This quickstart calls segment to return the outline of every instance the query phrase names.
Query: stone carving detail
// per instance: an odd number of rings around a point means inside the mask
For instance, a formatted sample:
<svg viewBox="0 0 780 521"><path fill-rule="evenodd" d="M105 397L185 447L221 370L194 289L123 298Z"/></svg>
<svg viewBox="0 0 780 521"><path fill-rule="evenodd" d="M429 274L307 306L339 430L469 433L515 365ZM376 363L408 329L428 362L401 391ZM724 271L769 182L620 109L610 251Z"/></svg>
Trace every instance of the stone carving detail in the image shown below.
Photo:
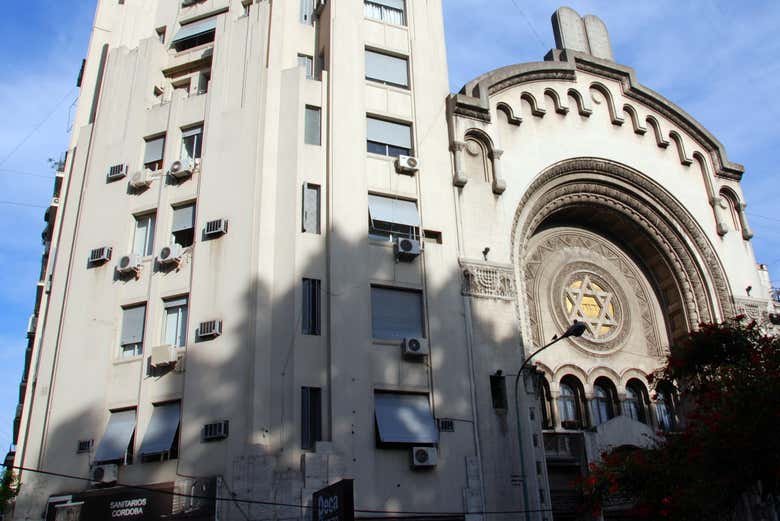
<svg viewBox="0 0 780 521"><path fill-rule="evenodd" d="M516 296L516 290L514 282L514 274L512 266L492 264L476 261L470 261L460 260L463 273L462 295L466 296L507 300L514 300Z"/></svg>

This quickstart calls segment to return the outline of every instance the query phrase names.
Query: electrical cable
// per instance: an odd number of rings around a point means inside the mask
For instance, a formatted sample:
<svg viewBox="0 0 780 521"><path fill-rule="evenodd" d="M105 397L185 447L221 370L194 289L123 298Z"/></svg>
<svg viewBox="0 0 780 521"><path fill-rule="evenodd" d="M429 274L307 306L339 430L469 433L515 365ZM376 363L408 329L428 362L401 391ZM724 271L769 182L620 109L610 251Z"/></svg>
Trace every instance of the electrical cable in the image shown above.
<svg viewBox="0 0 780 521"><path fill-rule="evenodd" d="M130 485L117 482L116 486L149 492L193 499L251 504L313 510L313 506L240 498L223 498L181 493L173 491L163 490L140 485ZM401 514L407 515L434 516L446 517L472 515L503 515L542 512L552 512L552 509L537 509L502 511L454 512L408 511L399 511L364 509L355 508L353 512L371 514L386 514L390 516ZM89 478L31 468L0 463L3 468L17 470L50 476L81 481L94 482Z"/></svg>
<svg viewBox="0 0 780 521"><path fill-rule="evenodd" d="M547 48L543 40L539 34L535 27L531 21L520 6L515 0L511 0L512 4L517 8L525 22L531 30L541 47L543 52L546 52Z"/></svg>
<svg viewBox="0 0 780 521"><path fill-rule="evenodd" d="M9 174L41 178L51 180L53 180L57 177L50 175L46 175L23 171L11 169L6 169L0 168L0 172L2 172L2 175L11 175Z"/></svg>
<svg viewBox="0 0 780 521"><path fill-rule="evenodd" d="M0 205L5 205L18 206L35 208L44 209L49 208L46 206L33 204L31 203L27 203L11 201L4 201L0 200Z"/></svg>

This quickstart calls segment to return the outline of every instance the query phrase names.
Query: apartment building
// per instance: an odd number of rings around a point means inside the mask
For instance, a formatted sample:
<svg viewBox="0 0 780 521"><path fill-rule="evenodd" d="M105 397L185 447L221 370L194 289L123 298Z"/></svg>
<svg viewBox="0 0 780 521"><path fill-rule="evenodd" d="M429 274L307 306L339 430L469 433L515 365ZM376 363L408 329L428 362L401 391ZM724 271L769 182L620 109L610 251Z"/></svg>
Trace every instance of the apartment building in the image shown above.
<svg viewBox="0 0 780 521"><path fill-rule="evenodd" d="M100 0L84 69L74 131L48 217L48 239L17 416L13 462L23 469L13 519L308 519L312 493L342 479L353 479L357 517L536 519L577 519L577 496L570 483L604 448L651 443L657 429L674 429L679 419L673 389L649 386L648 376L663 363L665 348L700 323L746 312L768 322L777 318L765 269L756 267L740 184L743 168L728 159L719 141L683 110L639 83L632 69L614 63L607 30L599 19L562 8L552 17L557 45L542 62L513 65L486 73L450 95L440 0ZM533 359L536 371L514 381L525 358L577 320L584 328ZM606 519L619 519L619 504Z"/></svg>

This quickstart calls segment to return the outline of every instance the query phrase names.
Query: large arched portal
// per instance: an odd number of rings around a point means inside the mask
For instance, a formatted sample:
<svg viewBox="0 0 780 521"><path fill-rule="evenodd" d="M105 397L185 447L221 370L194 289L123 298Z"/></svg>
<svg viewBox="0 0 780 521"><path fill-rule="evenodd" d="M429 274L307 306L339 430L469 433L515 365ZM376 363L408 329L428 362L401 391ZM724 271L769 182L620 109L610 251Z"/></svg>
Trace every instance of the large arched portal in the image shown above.
<svg viewBox="0 0 780 521"><path fill-rule="evenodd" d="M515 215L512 252L519 288L519 307L534 345L540 345L554 332L558 332L575 318L588 323L588 332L574 344L592 355L607 355L631 345L633 351L656 357L662 356L663 348L704 321L717 320L731 314L732 306L725 276L713 249L699 226L684 207L647 176L623 165L602 159L580 158L557 163L538 175L527 191Z"/></svg>

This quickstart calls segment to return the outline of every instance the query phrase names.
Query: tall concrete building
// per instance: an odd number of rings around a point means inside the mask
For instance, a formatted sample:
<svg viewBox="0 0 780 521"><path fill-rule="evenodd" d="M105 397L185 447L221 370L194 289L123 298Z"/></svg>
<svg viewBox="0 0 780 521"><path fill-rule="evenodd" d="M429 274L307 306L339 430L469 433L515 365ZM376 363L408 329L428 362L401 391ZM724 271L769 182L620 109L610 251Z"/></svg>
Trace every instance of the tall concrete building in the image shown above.
<svg viewBox="0 0 780 521"><path fill-rule="evenodd" d="M542 62L513 65L478 76L457 94L449 94L441 0L99 0L85 67L74 131L47 216L46 248L15 427L14 465L20 468L21 488L13 509L13 519L308 519L313 492L342 479L353 479L357 517L512 519L577 519L578 496L571 483L604 448L652 443L657 429L674 429L679 421L673 388L651 388L647 377L662 364L668 346L704 321L722 320L741 311L769 323L778 318L765 268L756 267L740 184L743 168L728 159L720 142L682 109L639 83L632 69L616 64L602 21L562 7L553 17L556 46ZM535 370L514 381L525 359L576 321L584 327L533 358ZM619 520L621 505L611 505L604 517Z"/></svg>

